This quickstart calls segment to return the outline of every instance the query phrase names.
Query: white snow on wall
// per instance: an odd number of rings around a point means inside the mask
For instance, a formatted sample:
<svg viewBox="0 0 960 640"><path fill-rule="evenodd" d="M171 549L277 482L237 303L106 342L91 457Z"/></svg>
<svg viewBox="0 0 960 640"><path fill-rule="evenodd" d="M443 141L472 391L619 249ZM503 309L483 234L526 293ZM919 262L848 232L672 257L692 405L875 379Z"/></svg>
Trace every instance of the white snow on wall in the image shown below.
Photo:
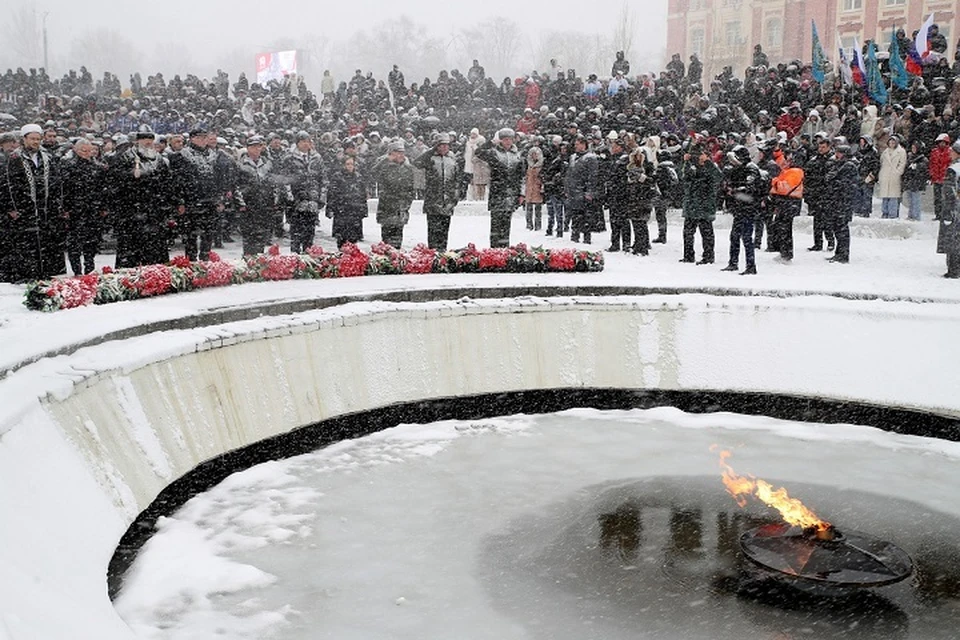
<svg viewBox="0 0 960 640"><path fill-rule="evenodd" d="M850 301L831 298L722 298L692 294L675 296L448 301L422 304L356 303L332 309L145 336L89 348L24 367L0 381L0 509L4 524L0 531L0 633L16 638L119 640L135 636L118 618L106 596L105 569L117 542L137 512L148 506L169 482L221 453L331 417L411 400L495 392L577 386L619 388L715 389L793 393L907 407L960 416L960 379L947 375L960 360L960 343L955 339L960 313L959 305Z"/></svg>

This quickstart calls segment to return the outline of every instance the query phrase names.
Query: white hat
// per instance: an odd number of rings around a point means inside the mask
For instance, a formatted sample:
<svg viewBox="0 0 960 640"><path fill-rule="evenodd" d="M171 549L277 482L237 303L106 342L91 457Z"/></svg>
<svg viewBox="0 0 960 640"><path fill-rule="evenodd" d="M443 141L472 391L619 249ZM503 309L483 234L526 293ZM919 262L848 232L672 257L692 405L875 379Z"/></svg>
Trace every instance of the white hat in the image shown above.
<svg viewBox="0 0 960 640"><path fill-rule="evenodd" d="M27 135L31 133L41 134L42 136L43 131L40 125L31 123L29 124L23 125L20 131L21 137L25 137Z"/></svg>

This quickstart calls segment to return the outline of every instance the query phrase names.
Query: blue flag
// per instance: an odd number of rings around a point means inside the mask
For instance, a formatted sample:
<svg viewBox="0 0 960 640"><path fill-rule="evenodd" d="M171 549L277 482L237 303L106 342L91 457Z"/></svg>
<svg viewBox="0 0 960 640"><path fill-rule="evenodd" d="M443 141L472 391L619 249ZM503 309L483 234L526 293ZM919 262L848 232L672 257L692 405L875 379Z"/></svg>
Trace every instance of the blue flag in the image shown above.
<svg viewBox="0 0 960 640"><path fill-rule="evenodd" d="M825 71L828 67L828 61L820 41L815 21L812 20L812 73L813 77L818 83L823 84L825 77Z"/></svg>
<svg viewBox="0 0 960 640"><path fill-rule="evenodd" d="M890 62L891 82L902 90L906 90L909 85L909 76L903 60L900 55L900 49L899 42L894 31L892 38L890 50Z"/></svg>
<svg viewBox="0 0 960 640"><path fill-rule="evenodd" d="M869 97L879 104L885 104L888 99L888 93L878 63L875 44L871 42L868 48L866 64L866 86Z"/></svg>

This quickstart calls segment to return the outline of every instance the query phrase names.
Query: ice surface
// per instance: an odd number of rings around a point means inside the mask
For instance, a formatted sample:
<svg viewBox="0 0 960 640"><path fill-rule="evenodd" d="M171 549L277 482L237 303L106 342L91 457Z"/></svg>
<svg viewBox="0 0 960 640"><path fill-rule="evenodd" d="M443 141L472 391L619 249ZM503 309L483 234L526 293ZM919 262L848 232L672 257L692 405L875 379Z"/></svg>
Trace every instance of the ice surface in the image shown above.
<svg viewBox="0 0 960 640"><path fill-rule="evenodd" d="M739 519L738 510L719 482L718 458L708 448L715 443L734 451L736 469L787 484L795 495L840 526L867 523L911 552L927 558L939 534L960 522L954 488L960 480L960 444L896 435L864 427L807 424L731 414L691 415L670 408L608 412L580 409L554 414L401 426L283 462L272 462L235 475L165 519L137 560L116 606L123 617L145 637L168 640L213 637L218 628L237 638L385 638L558 639L803 637L806 626L822 638L947 638L943 625L959 612L955 598L942 606L906 604L871 595L850 610L830 605L819 618L773 610L702 585L704 573L717 569L695 554L653 554L648 546L671 548L657 524L658 510L709 511ZM597 514L631 502L646 503L645 544L637 557L605 554L596 543ZM878 635L867 619L891 622L890 636ZM753 506L745 517L770 517L765 508ZM870 521L886 507L892 511L884 521ZM913 592L897 596L913 603Z"/></svg>

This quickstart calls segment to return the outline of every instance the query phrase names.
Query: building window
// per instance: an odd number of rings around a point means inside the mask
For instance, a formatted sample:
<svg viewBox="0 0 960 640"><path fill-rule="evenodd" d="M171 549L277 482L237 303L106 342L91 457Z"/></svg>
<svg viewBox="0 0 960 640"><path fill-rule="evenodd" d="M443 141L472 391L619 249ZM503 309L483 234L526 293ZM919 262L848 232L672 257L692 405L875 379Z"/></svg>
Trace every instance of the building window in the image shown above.
<svg viewBox="0 0 960 640"><path fill-rule="evenodd" d="M906 0L885 0L885 5L888 6L901 6L906 4Z"/></svg>
<svg viewBox="0 0 960 640"><path fill-rule="evenodd" d="M741 25L739 21L733 21L725 23L725 44L728 46L734 46L742 44L741 31Z"/></svg>
<svg viewBox="0 0 960 640"><path fill-rule="evenodd" d="M704 9L705 0L689 0L689 6L688 10L693 11L698 11Z"/></svg>
<svg viewBox="0 0 960 640"><path fill-rule="evenodd" d="M691 52L692 54L696 54L699 58L702 58L704 54L705 35L703 29L693 29L690 34Z"/></svg>
<svg viewBox="0 0 960 640"><path fill-rule="evenodd" d="M781 48L783 37L783 26L781 20L778 18L770 18L766 24L766 48L775 50Z"/></svg>
<svg viewBox="0 0 960 640"><path fill-rule="evenodd" d="M862 10L862 0L842 0L842 11L847 11Z"/></svg>

